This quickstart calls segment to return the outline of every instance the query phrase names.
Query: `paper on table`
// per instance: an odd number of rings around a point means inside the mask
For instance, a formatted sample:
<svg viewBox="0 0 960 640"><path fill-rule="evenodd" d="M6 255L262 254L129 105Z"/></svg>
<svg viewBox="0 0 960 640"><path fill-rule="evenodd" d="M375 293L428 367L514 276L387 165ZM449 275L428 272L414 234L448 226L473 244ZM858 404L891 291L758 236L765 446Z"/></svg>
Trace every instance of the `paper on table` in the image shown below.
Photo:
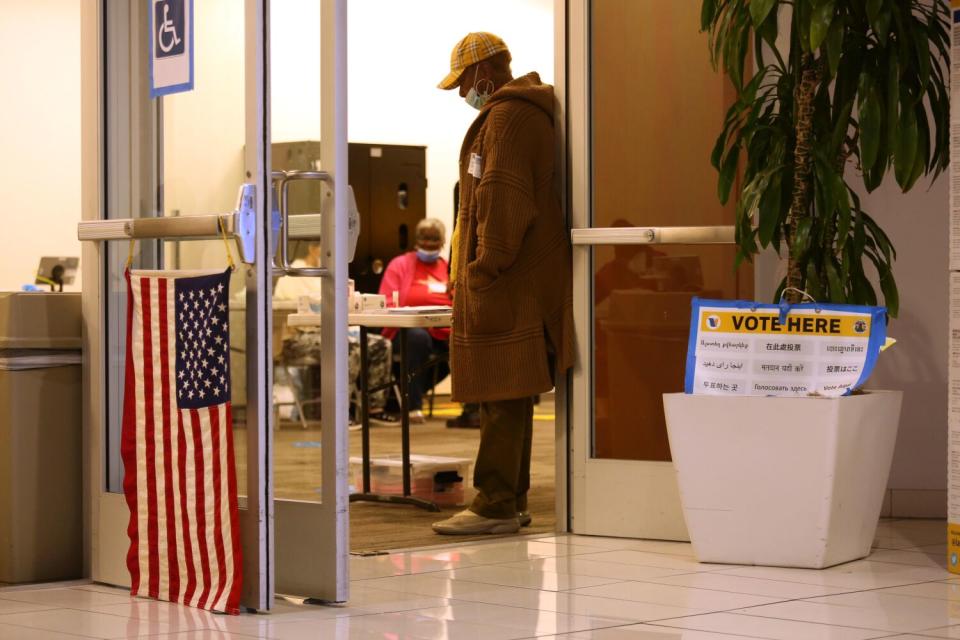
<svg viewBox="0 0 960 640"><path fill-rule="evenodd" d="M387 309L387 312L393 314L426 314L449 313L452 311L452 307L440 305L425 305L423 306L397 307L392 307Z"/></svg>

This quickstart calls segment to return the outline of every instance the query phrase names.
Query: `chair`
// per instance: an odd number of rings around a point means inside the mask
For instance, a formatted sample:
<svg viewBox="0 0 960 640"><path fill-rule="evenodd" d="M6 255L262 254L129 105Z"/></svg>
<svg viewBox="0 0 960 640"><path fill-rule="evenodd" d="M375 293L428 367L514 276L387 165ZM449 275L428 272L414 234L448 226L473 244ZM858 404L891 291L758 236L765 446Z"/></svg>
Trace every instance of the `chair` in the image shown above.
<svg viewBox="0 0 960 640"><path fill-rule="evenodd" d="M282 406L295 406L297 410L299 420L304 431L309 428L305 415L304 407L309 405L322 403L320 398L313 398L301 399L299 390L293 382L295 376L291 370L294 367L308 369L315 366L320 366L313 362L309 362L285 359L281 356L275 359L275 365L282 368L288 380L293 399L292 401L281 401L275 400L273 404L276 412L275 419L276 428L279 429L280 418L279 417L279 408Z"/></svg>

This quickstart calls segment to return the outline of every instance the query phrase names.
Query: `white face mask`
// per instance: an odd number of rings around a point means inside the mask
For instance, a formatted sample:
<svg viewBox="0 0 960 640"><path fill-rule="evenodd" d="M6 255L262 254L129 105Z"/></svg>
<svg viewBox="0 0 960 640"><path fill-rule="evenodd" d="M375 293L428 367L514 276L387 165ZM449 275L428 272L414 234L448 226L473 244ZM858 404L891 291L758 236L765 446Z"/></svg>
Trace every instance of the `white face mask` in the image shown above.
<svg viewBox="0 0 960 640"><path fill-rule="evenodd" d="M491 80L477 77L475 81L475 85L468 92L464 99L468 105L479 111L488 101L493 90L493 84ZM482 83L484 92L478 92L477 88L481 86ZM478 77L479 68L476 71Z"/></svg>
<svg viewBox="0 0 960 640"><path fill-rule="evenodd" d="M480 110L485 105L489 98L489 94L478 94L475 88L471 88L465 98L467 104L477 110Z"/></svg>

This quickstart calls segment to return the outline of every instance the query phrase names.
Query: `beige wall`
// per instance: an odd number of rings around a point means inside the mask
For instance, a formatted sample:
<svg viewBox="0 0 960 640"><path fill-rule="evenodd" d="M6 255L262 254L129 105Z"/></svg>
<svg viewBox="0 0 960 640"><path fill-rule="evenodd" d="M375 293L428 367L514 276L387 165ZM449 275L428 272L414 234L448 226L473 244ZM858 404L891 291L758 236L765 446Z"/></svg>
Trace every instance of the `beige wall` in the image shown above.
<svg viewBox="0 0 960 640"><path fill-rule="evenodd" d="M3 227L0 231L0 290L19 289L22 284L32 283L40 257L46 255L80 256L80 246L76 238L76 224L80 219L80 7L76 0L32 0L28 2L3 2L0 16L0 76L4 84L3 98L0 102L0 120L3 132L0 138L0 198Z"/></svg>

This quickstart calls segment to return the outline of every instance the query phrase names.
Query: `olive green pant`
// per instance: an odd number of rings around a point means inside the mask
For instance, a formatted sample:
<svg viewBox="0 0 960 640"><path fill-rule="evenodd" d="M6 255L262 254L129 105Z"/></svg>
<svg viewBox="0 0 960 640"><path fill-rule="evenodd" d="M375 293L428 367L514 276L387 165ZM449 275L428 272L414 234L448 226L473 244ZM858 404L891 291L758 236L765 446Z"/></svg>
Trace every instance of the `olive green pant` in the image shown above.
<svg viewBox="0 0 960 640"><path fill-rule="evenodd" d="M533 397L480 403L481 421L481 439L474 472L474 485L478 492L470 507L471 511L487 518L509 518L527 509L527 495L530 485L530 473L533 415Z"/></svg>

